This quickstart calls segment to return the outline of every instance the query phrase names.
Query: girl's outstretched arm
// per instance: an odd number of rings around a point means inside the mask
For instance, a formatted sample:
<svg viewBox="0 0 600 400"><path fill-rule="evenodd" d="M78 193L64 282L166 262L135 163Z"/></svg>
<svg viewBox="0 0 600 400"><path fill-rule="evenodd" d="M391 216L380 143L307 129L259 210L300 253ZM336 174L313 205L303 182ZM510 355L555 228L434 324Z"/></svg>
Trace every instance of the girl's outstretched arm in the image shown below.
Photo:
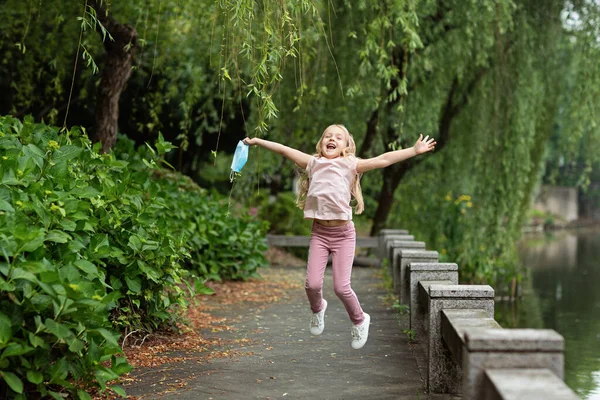
<svg viewBox="0 0 600 400"><path fill-rule="evenodd" d="M257 145L281 155L288 159L292 161L298 166L303 169L306 168L311 156L298 150L292 148L281 144L276 142L269 141L264 139L256 138L246 138L242 141L248 145Z"/></svg>
<svg viewBox="0 0 600 400"><path fill-rule="evenodd" d="M374 158L358 160L357 170L359 173L363 173L367 171L380 168L384 168L395 163L399 162L423 153L428 152L434 149L436 143L434 139L427 136L424 139L422 133L413 147L408 148L384 153Z"/></svg>

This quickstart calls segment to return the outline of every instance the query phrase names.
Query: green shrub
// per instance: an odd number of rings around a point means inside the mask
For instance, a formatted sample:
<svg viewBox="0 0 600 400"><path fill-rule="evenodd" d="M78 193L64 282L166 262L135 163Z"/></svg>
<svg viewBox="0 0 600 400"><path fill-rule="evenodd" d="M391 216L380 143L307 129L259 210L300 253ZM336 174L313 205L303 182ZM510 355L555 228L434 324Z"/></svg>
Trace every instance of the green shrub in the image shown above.
<svg viewBox="0 0 600 400"><path fill-rule="evenodd" d="M269 233L281 235L284 234L289 235L310 236L312 222L303 219L303 211L296 206L296 195L292 192L279 192L275 198L271 196L265 195L256 196L248 203L253 204L259 204L256 208L258 217L262 220L267 221L269 225ZM283 249L298 258L306 259L308 256L308 247L288 247Z"/></svg>
<svg viewBox="0 0 600 400"><path fill-rule="evenodd" d="M112 178L126 167L109 156L101 156L91 150L89 140L77 130L59 136L57 129L5 117L0 119L0 235L1 260L0 265L0 327L0 370L6 386L2 388L4 396L33 393L59 398L59 392L76 392L76 384L84 388L94 382L104 390L106 383L129 369L125 360L117 356L121 351L117 341L118 336L111 327L108 314L126 295L117 281L108 281L115 268L125 269L135 258L127 258L128 249L119 244L123 236L113 239L113 231L120 229L114 217L119 190L128 192L122 197L131 198L134 194ZM141 228L132 223L128 227L134 231Z"/></svg>
<svg viewBox="0 0 600 400"><path fill-rule="evenodd" d="M265 236L269 224L251 216L246 208L239 208L231 215L227 199L215 192L210 192L201 188L188 177L164 169L154 171L154 179L162 190L156 195L163 198L167 206L163 211L163 216L170 221L169 229L185 238L185 244L190 256L187 260L187 268L202 279L219 280L224 279L229 280L246 279L255 275L257 268L268 265L264 254L268 247ZM143 161L150 156L148 147L135 148L130 140L121 138L115 150L121 158L130 162L130 168L145 169Z"/></svg>
<svg viewBox="0 0 600 400"><path fill-rule="evenodd" d="M156 150L134 151L131 142L124 142L124 151L101 155L83 132L76 128L62 134L55 128L7 117L0 117L0 375L0 397L48 396L61 399L67 393L88 399L86 392L92 385L104 391L108 382L116 379L131 368L121 354L118 331L138 329L149 331L173 327L179 316L177 307L186 307L186 289L193 294L192 275L183 267L192 266L201 278L244 278L253 274L258 266L264 265L264 226L248 218L228 218L226 203L209 197L206 192L179 175L165 172L158 164L171 145L160 138ZM197 288L204 289L202 279L196 279ZM125 395L120 387L112 386L117 393Z"/></svg>
<svg viewBox="0 0 600 400"><path fill-rule="evenodd" d="M266 196L253 201L256 202L260 201L258 209L258 216L262 219L268 221L270 226L269 232L273 234L310 235L311 231L311 223L304 220L303 215L303 211L298 208L296 204L296 197L294 193L290 192L280 192L274 200Z"/></svg>

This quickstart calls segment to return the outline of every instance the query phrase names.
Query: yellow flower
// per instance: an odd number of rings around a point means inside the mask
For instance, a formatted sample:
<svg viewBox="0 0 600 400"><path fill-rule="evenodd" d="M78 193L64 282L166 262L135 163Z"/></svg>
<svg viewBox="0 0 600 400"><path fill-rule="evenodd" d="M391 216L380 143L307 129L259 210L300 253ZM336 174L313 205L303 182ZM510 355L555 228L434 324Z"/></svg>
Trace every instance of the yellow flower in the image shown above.
<svg viewBox="0 0 600 400"><path fill-rule="evenodd" d="M76 284L69 284L69 287L74 290L76 291L79 290L79 286Z"/></svg>
<svg viewBox="0 0 600 400"><path fill-rule="evenodd" d="M455 200L455 204L457 204L457 205L464 201L468 201L467 202L471 200L471 197L468 195L461 195Z"/></svg>
<svg viewBox="0 0 600 400"><path fill-rule="evenodd" d="M448 194L445 196L445 200L447 201L451 201L451 197L450 194Z"/></svg>
<svg viewBox="0 0 600 400"><path fill-rule="evenodd" d="M7 160L9 158L6 156L2 156L3 161L4 160Z"/></svg>
<svg viewBox="0 0 600 400"><path fill-rule="evenodd" d="M49 190L45 190L45 194L48 195L53 193L53 192Z"/></svg>
<svg viewBox="0 0 600 400"><path fill-rule="evenodd" d="M53 203L52 203L50 207L51 210L54 211L59 210L60 208L60 207Z"/></svg>
<svg viewBox="0 0 600 400"><path fill-rule="evenodd" d="M467 202L467 207L471 208L472 206L472 202L470 201Z"/></svg>
<svg viewBox="0 0 600 400"><path fill-rule="evenodd" d="M23 206L23 203L20 201L16 201L16 205L20 206L19 207Z"/></svg>
<svg viewBox="0 0 600 400"><path fill-rule="evenodd" d="M92 299L100 301L102 300L102 296L101 298L99 295L96 295L92 296Z"/></svg>
<svg viewBox="0 0 600 400"><path fill-rule="evenodd" d="M59 142L53 141L55 140L51 140L48 142L48 146L49 148L58 149L60 147L58 143Z"/></svg>
<svg viewBox="0 0 600 400"><path fill-rule="evenodd" d="M19 170L17 170L17 174L20 178L23 174L23 171Z"/></svg>

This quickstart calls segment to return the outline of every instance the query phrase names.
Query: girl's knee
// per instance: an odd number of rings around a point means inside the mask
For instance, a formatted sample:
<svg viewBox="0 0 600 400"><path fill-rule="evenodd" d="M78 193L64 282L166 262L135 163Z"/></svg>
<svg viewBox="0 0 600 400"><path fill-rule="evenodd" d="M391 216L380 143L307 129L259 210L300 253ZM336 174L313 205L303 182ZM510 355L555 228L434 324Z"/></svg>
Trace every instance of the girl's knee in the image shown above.
<svg viewBox="0 0 600 400"><path fill-rule="evenodd" d="M308 292L318 292L322 290L322 282L309 280L306 280L305 283L305 290Z"/></svg>
<svg viewBox="0 0 600 400"><path fill-rule="evenodd" d="M334 291L337 297L342 298L346 298L352 295L353 292L349 284L348 286L334 287Z"/></svg>

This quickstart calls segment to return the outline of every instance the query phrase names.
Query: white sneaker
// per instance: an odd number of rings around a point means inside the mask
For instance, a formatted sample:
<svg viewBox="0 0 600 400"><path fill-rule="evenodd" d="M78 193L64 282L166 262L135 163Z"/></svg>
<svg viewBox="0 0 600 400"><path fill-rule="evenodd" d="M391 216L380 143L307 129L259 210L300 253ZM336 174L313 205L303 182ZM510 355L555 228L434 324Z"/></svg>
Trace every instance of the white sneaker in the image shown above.
<svg viewBox="0 0 600 400"><path fill-rule="evenodd" d="M364 313L365 318L362 324L353 326L351 331L352 339L351 345L353 349L359 349L363 347L367 341L368 337L369 328L370 320L370 314Z"/></svg>
<svg viewBox="0 0 600 400"><path fill-rule="evenodd" d="M319 335L323 332L324 328L324 317L327 306L327 301L323 298L323 306L322 310L316 313L313 313L311 318L310 325L310 330L311 334L315 335Z"/></svg>

